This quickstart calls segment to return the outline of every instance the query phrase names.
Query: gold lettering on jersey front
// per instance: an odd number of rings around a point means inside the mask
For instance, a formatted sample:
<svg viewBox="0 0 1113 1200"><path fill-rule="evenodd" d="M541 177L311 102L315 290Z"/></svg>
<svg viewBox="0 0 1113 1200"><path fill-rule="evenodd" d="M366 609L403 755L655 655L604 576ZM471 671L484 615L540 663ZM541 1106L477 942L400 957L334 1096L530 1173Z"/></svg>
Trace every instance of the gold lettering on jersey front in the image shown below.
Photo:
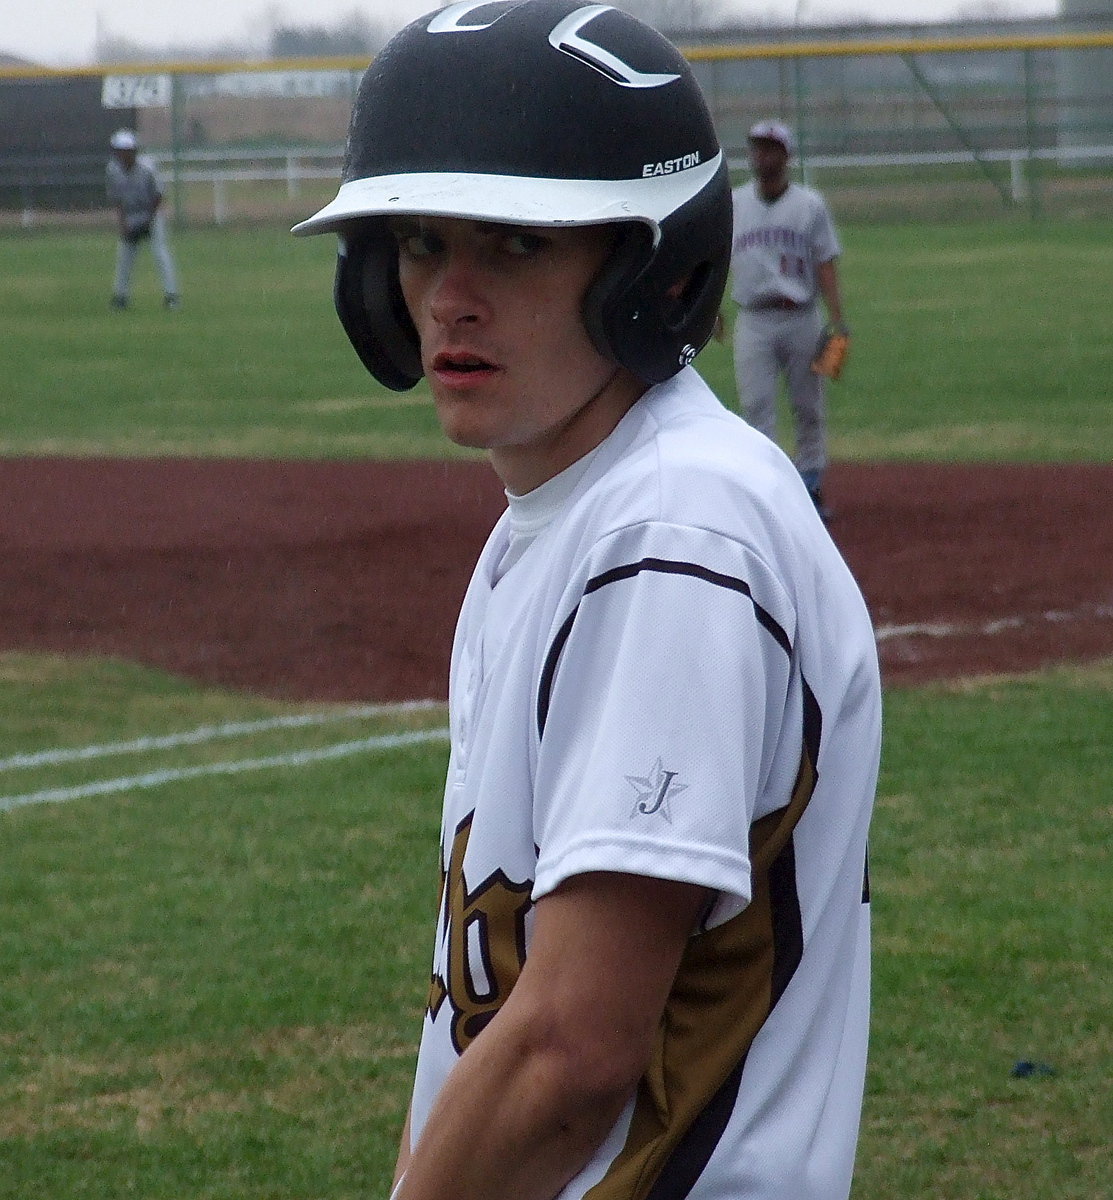
<svg viewBox="0 0 1113 1200"><path fill-rule="evenodd" d="M432 975L428 1004L429 1013L435 1019L447 999L452 1009L451 1039L461 1054L505 1003L524 966L526 945L525 922L531 903L532 880L516 884L500 869L490 874L471 891L464 874L464 862L471 832L472 813L456 828L446 873L442 867L437 964Z"/></svg>

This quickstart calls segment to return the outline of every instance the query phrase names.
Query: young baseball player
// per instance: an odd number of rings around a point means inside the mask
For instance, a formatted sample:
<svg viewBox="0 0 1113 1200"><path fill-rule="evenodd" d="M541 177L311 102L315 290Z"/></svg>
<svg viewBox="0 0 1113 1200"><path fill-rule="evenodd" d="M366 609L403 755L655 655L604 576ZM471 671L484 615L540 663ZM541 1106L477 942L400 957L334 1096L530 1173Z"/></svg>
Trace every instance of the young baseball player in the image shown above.
<svg viewBox="0 0 1113 1200"><path fill-rule="evenodd" d="M779 121L760 121L748 133L752 179L733 193L732 295L739 305L735 326L734 355L739 398L749 423L773 440L776 436L776 404L779 379L784 375L796 433L796 464L819 512L828 517L821 488L827 461L827 421L824 377L811 369L825 329L817 300L822 297L831 328L845 332L837 269L841 248L828 207L819 192L789 180L789 162L796 149L792 131Z"/></svg>
<svg viewBox="0 0 1113 1200"><path fill-rule="evenodd" d="M335 199L295 231L340 234L335 296L339 317L362 360L379 381L402 390L425 376L449 438L487 451L509 503L481 555L460 613L448 685L452 742L442 816L439 912L416 1076L395 1175L395 1200L711 1200L838 1200L849 1192L865 1068L870 983L866 841L879 755L880 699L874 638L863 600L787 457L718 402L690 364L713 330L730 262L731 204L727 168L703 99L683 58L663 37L622 11L572 0L459 3L415 21L392 41L364 76L353 110L343 182Z"/></svg>
<svg viewBox="0 0 1113 1200"><path fill-rule="evenodd" d="M129 306L131 275L140 244L148 239L163 284L165 308L177 309L180 305L176 272L168 241L165 222L161 210L163 190L155 165L148 156L138 154L138 141L132 130L120 129L110 137L111 154L106 169L106 192L117 213L118 243L111 303L113 307L123 309Z"/></svg>

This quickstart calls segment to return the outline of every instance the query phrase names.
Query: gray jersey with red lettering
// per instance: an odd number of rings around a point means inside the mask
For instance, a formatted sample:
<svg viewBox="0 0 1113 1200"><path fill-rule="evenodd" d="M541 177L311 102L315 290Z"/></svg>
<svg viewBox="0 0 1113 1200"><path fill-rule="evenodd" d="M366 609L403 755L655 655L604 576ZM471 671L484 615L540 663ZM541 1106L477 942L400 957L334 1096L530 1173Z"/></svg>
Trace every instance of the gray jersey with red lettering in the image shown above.
<svg viewBox="0 0 1113 1200"><path fill-rule="evenodd" d="M831 215L823 197L813 189L793 182L775 201L767 202L760 197L755 183L751 181L733 191L734 225L732 256L732 296L742 308L753 308L781 299L808 306L816 300L816 267L840 255L841 248Z"/></svg>

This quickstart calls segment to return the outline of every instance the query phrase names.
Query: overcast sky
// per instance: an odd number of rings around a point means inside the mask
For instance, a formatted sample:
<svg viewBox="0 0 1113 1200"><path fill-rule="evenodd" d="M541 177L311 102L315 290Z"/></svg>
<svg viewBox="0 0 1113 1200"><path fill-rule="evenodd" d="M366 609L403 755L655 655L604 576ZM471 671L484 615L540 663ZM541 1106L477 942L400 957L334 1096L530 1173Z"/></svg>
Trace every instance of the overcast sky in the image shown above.
<svg viewBox="0 0 1113 1200"><path fill-rule="evenodd" d="M3 14L0 18L0 51L56 67L95 62L98 20L105 35L129 39L144 46L204 46L232 40L264 46L267 31L273 24L332 26L356 10L396 28L438 5L436 0L3 0ZM859 14L875 21L930 21L995 10L1021 16L1043 16L1056 10L1056 0L800 0L803 21L821 23ZM742 25L748 18L792 22L798 0L732 0Z"/></svg>

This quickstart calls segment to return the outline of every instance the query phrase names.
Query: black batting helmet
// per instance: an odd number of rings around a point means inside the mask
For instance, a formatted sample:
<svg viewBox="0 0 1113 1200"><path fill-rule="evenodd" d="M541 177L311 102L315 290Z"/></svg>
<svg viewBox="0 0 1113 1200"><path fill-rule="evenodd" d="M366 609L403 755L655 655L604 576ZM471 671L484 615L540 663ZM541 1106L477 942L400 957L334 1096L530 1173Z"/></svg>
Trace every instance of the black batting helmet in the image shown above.
<svg viewBox="0 0 1113 1200"><path fill-rule="evenodd" d="M706 103L686 61L673 45L649 26L620 10L577 0L466 0L412 22L389 43L365 73L353 107L341 186L333 202L293 229L297 235L333 231L341 238L334 293L338 314L361 359L375 377L397 391L413 386L422 375L418 340L398 284L396 249L384 219L393 214L451 217L534 226L620 224L622 236L585 296L582 318L598 351L650 384L669 378L694 357L711 335L728 273L732 216L728 171Z"/></svg>

